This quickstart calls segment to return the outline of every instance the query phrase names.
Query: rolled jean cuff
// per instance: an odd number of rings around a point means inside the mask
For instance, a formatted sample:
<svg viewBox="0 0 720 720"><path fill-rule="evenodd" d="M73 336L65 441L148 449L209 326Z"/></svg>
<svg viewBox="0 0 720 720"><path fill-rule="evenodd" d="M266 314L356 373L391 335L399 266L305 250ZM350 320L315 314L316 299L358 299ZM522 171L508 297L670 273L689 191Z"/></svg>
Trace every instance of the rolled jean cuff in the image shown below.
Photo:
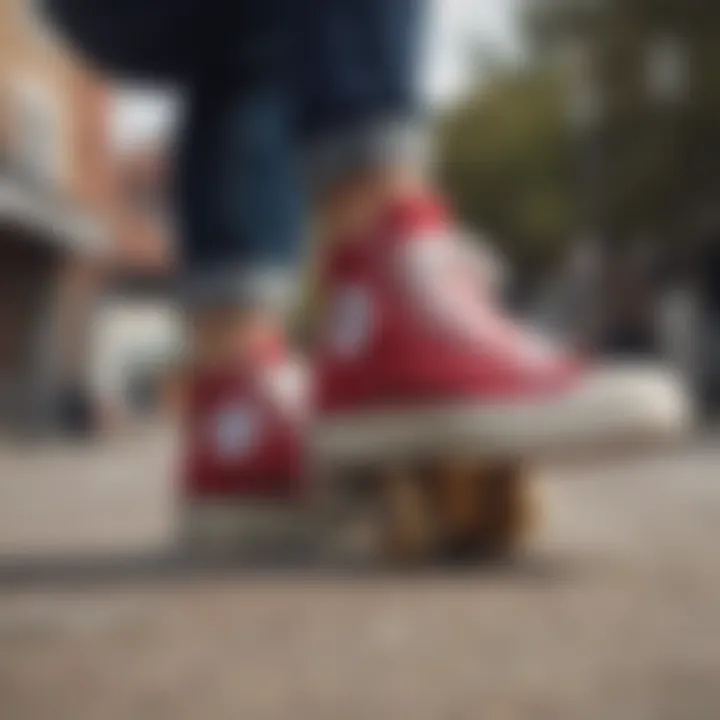
<svg viewBox="0 0 720 720"><path fill-rule="evenodd" d="M220 267L198 271L192 271L181 278L179 288L180 299L184 306L192 311L220 307L256 308L285 314L290 310L296 297L297 287L297 274L289 269L272 267L248 268L240 270Z"/></svg>
<svg viewBox="0 0 720 720"><path fill-rule="evenodd" d="M428 131L425 123L417 120L391 118L371 121L341 130L331 135L309 142L306 149L304 167L310 188L315 192L319 192L358 173L377 168L401 164L426 165L431 159L431 150Z"/></svg>

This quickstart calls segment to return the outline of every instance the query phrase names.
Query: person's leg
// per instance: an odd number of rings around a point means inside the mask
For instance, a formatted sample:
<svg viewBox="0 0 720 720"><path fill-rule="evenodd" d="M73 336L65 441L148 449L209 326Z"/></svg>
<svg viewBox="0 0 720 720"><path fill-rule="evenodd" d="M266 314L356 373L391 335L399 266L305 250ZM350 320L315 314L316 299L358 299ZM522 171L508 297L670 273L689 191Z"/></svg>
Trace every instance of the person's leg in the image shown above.
<svg viewBox="0 0 720 720"><path fill-rule="evenodd" d="M177 146L174 183L177 201L175 215L179 239L179 253L184 272L184 295L189 308L216 305L246 305L251 296L255 305L259 295L282 294L300 235L299 195L294 172L288 121L292 97L286 72L290 21L284 0L246 0L230 3L225 0L42 0L49 19L71 43L92 62L130 80L178 81L187 98L187 113Z"/></svg>
<svg viewBox="0 0 720 720"><path fill-rule="evenodd" d="M418 88L418 62L425 17L426 0L314 0L292 4L292 0L287 5L294 10L294 47L296 60L292 65L296 103L296 137L312 228L312 266L306 276L301 313L306 328L315 336L327 294L319 276L324 273L323 257L341 228L363 221L376 204L378 194L424 178L428 150L426 112Z"/></svg>
<svg viewBox="0 0 720 720"><path fill-rule="evenodd" d="M317 414L310 439L315 463L342 483L342 477L367 477L368 467L379 473L371 486L387 489L391 513L396 512L390 547L421 553L444 541L485 545L484 549L510 550L524 528L521 461L539 451L671 436L684 426L686 404L677 387L660 372L585 373L583 364L522 328L502 312L490 291L483 261L459 238L448 213L425 172L425 150L416 90L417 45L423 3L412 0L314 0L306 4L304 39L308 61L303 67L304 108L302 130L315 199L314 204L329 242L321 275L324 294L329 298L316 359ZM419 474L413 471L412 458L419 459Z"/></svg>
<svg viewBox="0 0 720 720"><path fill-rule="evenodd" d="M186 516L186 538L194 545L217 540L221 549L261 530L253 522L261 516L277 532L285 525L275 513L277 505L293 504L301 487L300 431L303 420L303 373L283 345L285 314L293 293L296 255L302 232L301 201L294 171L288 111L291 95L284 78L284 21L273 1L237 3L215 0L217 12L212 32L217 48L195 75L188 96L188 108L178 147L176 174L177 217L182 266L180 288L190 333L189 362L191 369L186 417L184 485L181 489Z"/></svg>
<svg viewBox="0 0 720 720"><path fill-rule="evenodd" d="M368 141L378 138L381 127L393 131L401 124L406 128L414 126L423 110L418 90L418 63L426 2L422 0L394 0L390 3L379 0L308 0L299 10L298 37L303 60L297 69L298 95L302 104L300 131L305 144L315 151L345 144L346 149L360 151L360 140L365 137L365 154L376 147Z"/></svg>
<svg viewBox="0 0 720 720"><path fill-rule="evenodd" d="M322 213L339 209L339 216L354 215L352 197L361 196L383 179L404 177L421 173L427 158L428 140L423 103L418 88L418 64L426 6L425 0L339 0L310 0L302 5L297 25L301 57L296 78L300 112L299 129L305 170L316 206Z"/></svg>
<svg viewBox="0 0 720 720"><path fill-rule="evenodd" d="M300 194L293 160L290 130L291 95L286 76L287 24L277 0L228 4L218 0L210 0L204 12L213 18L205 21L205 29L214 38L214 47L196 69L188 93L187 111L178 146L175 178L177 205L177 226L181 252L183 298L197 341L195 351L201 355L215 354L221 345L236 352L245 335L257 332L262 325L279 325L293 290L294 267L302 229Z"/></svg>
<svg viewBox="0 0 720 720"><path fill-rule="evenodd" d="M215 84L211 79L193 90L178 157L177 188L179 233L182 251L182 294L193 324L199 333L197 350L203 355L211 350L208 345L235 343L239 325L251 317L264 318L270 323L279 322L290 298L297 246L301 233L300 202L288 142L286 98L274 88L240 90L224 83Z"/></svg>

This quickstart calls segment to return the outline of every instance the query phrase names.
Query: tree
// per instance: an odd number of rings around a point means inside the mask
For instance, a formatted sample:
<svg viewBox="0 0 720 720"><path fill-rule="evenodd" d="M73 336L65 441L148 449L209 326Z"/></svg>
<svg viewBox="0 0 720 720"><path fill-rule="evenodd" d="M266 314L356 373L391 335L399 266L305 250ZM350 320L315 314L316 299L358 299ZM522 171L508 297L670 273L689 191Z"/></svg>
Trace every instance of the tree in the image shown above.
<svg viewBox="0 0 720 720"><path fill-rule="evenodd" d="M720 122L720 5L702 0L592 0L565 2L558 0L534 0L526 15L526 26L539 63L545 62L554 49L571 39L582 41L591 57L602 108L600 139L604 154L605 220L620 244L641 233L667 245L685 243L703 217L716 205L720 194L720 165L715 160L720 149L720 134L716 131Z"/></svg>
<svg viewBox="0 0 720 720"><path fill-rule="evenodd" d="M562 89L553 73L542 70L505 69L497 71L464 103L446 117L440 128L442 177L459 214L470 226L488 233L520 267L535 270L561 253L570 239L577 222L578 207L573 192L572 149L564 119Z"/></svg>
<svg viewBox="0 0 720 720"><path fill-rule="evenodd" d="M533 0L523 16L529 61L524 69L497 71L485 81L483 89L450 115L443 124L443 175L462 215L473 225L488 228L519 262L539 263L554 258L578 230L589 209L582 196L594 191L580 185L577 138L570 131L564 110L569 87L557 57L570 42L583 46L589 57L602 115L592 130L598 165L593 187L597 195L594 221L608 244L627 248L637 238L649 238L659 247L682 247L709 217L720 223L720 162L720 16L720 4L693 0ZM669 84L663 77L663 44L675 49L676 79Z"/></svg>

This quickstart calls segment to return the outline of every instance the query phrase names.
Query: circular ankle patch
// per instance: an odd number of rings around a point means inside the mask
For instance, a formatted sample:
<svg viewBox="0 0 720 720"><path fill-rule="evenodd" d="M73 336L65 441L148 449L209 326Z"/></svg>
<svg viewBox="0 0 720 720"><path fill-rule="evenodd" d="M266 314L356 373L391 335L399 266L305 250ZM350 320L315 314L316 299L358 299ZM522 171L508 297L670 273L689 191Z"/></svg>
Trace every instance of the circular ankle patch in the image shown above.
<svg viewBox="0 0 720 720"><path fill-rule="evenodd" d="M232 404L224 407L217 412L212 419L211 431L214 447L218 456L224 459L236 459L247 455L257 443L260 432L261 421L256 409L246 404Z"/></svg>
<svg viewBox="0 0 720 720"><path fill-rule="evenodd" d="M371 299L366 289L358 285L350 285L338 290L333 299L331 309L328 335L331 348L340 355L345 357L357 355L364 349L368 342L371 333L373 316Z"/></svg>

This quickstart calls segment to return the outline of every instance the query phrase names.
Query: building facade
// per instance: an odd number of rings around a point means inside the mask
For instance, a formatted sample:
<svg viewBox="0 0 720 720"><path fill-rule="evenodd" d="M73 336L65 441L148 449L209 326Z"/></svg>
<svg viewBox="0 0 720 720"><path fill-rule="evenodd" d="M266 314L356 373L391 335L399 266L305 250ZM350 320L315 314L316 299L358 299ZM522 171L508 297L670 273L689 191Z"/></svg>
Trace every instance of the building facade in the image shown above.
<svg viewBox="0 0 720 720"><path fill-rule="evenodd" d="M108 223L112 205L114 177L108 133L109 91L105 84L66 52L48 33L31 11L31 4L25 0L0 0L0 426L35 428L56 422L65 404L80 404L87 371L87 347L95 297L103 274L111 235Z"/></svg>

